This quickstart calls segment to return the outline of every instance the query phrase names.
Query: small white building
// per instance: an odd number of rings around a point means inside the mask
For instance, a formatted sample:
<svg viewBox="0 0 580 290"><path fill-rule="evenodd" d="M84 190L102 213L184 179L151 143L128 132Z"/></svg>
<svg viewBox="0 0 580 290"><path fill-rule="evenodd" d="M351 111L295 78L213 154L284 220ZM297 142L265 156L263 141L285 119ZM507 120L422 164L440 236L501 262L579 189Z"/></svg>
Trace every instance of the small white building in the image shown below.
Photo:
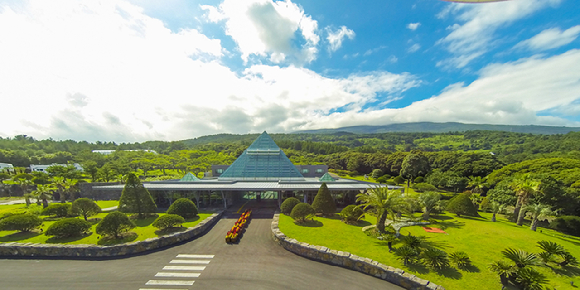
<svg viewBox="0 0 580 290"><path fill-rule="evenodd" d="M70 164L57 164L43 165L39 165L31 164L30 167L31 172L46 172L46 170L48 167L55 166L61 166L65 167L69 165ZM83 171L83 169L81 165L77 163L73 163L75 164L72 164L77 170L82 171Z"/></svg>
<svg viewBox="0 0 580 290"><path fill-rule="evenodd" d="M14 166L12 164L6 163L0 163L0 171L7 170L13 171L14 170Z"/></svg>
<svg viewBox="0 0 580 290"><path fill-rule="evenodd" d="M97 153L105 155L109 155L115 152L117 150L92 150L92 153ZM124 151L132 151L137 152L135 151L140 151L157 154L158 153L154 150L140 149L136 150L121 150Z"/></svg>

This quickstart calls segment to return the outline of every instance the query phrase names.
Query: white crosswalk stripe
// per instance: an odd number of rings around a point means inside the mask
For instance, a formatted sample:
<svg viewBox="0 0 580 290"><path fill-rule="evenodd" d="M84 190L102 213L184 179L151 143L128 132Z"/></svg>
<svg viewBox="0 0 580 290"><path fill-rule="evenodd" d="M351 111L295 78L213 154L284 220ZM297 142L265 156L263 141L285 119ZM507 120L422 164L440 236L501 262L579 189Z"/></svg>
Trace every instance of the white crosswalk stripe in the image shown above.
<svg viewBox="0 0 580 290"><path fill-rule="evenodd" d="M216 255L200 255L184 254L181 254L177 255L177 258L184 258L201 259L210 259L214 257Z"/></svg>
<svg viewBox="0 0 580 290"><path fill-rule="evenodd" d="M175 280L150 280L145 284L148 285L163 285L180 286L189 285L189 286L193 285L195 281Z"/></svg>
<svg viewBox="0 0 580 290"><path fill-rule="evenodd" d="M169 262L172 264L209 264L210 262L210 260L173 260Z"/></svg>
<svg viewBox="0 0 580 290"><path fill-rule="evenodd" d="M163 270L172 270L189 271L202 271L207 267L205 266L164 266Z"/></svg>
<svg viewBox="0 0 580 290"><path fill-rule="evenodd" d="M188 273L180 272L182 273L174 272L159 272L154 276L157 277L177 277L181 278L186 277L191 277L195 278L199 277L200 273Z"/></svg>

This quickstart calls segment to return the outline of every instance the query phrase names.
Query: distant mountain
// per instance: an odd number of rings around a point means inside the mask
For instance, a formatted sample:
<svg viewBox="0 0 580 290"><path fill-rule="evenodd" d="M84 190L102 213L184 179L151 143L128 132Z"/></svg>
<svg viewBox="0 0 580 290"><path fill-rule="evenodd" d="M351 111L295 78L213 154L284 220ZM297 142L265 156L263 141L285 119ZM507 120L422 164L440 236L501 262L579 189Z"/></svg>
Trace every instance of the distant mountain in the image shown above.
<svg viewBox="0 0 580 290"><path fill-rule="evenodd" d="M328 134L342 132L361 134L383 133L390 132L425 132L438 133L470 131L476 130L497 131L503 131L519 133L546 134L546 135L557 134L565 134L569 132L576 132L580 131L580 127L566 127L548 126L526 125L501 125L479 124L468 124L453 122L442 123L426 122L417 122L415 123L403 123L380 126L356 126L344 127L332 129L305 130L293 132L296 133L305 133Z"/></svg>

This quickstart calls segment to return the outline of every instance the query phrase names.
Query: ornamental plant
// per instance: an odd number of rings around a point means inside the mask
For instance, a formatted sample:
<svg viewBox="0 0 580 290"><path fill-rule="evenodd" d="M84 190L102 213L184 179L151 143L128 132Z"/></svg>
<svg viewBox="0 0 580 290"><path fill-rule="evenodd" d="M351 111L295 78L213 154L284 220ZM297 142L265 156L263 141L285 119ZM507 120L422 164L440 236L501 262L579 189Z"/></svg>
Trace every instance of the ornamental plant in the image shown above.
<svg viewBox="0 0 580 290"><path fill-rule="evenodd" d="M172 203L167 212L169 214L173 214L178 215L184 218L190 218L194 217L198 215L198 210L196 206L190 199L184 198L179 198Z"/></svg>
<svg viewBox="0 0 580 290"><path fill-rule="evenodd" d="M317 194L314 199L313 204L312 202L312 207L317 214L321 214L327 216L333 215L336 211L336 205L331 195L326 183L322 183Z"/></svg>
<svg viewBox="0 0 580 290"><path fill-rule="evenodd" d="M174 214L167 214L157 218L152 224L152 226L158 228L162 230L178 226L185 222L185 220L182 216Z"/></svg>
<svg viewBox="0 0 580 290"><path fill-rule="evenodd" d="M67 218L58 221L49 226L49 227L45 232L45 236L54 236L58 238L62 238L80 236L84 233L90 230L92 224L84 220L77 218Z"/></svg>
<svg viewBox="0 0 580 290"><path fill-rule="evenodd" d="M300 201L300 200L294 197L290 197L285 200L284 201L280 206L281 212L287 215L289 215L294 207L301 202Z"/></svg>
<svg viewBox="0 0 580 290"><path fill-rule="evenodd" d="M251 209L247 209L240 217L236 222L230 231L227 232L226 237L226 243L234 243L238 241L241 237L242 232L245 227L247 226L247 222L248 222L251 216Z"/></svg>
<svg viewBox="0 0 580 290"><path fill-rule="evenodd" d="M81 215L84 217L85 221L87 221L87 218L101 212L101 208L98 206L96 202L88 198L79 198L72 203L72 207L71 209L73 213Z"/></svg>
<svg viewBox="0 0 580 290"><path fill-rule="evenodd" d="M37 216L32 214L16 214L18 215L13 215L0 220L0 231L15 231L28 232L41 226L43 221Z"/></svg>
<svg viewBox="0 0 580 290"><path fill-rule="evenodd" d="M363 216L364 212L361 208L354 205L349 205L343 209L340 214L341 218L342 216L342 221L346 223L355 223L360 220L361 217Z"/></svg>
<svg viewBox="0 0 580 290"><path fill-rule="evenodd" d="M108 236L112 236L117 239L121 233L126 232L135 227L135 225L128 217L128 216L120 212L112 212L103 218L97 225L96 230L97 234Z"/></svg>
<svg viewBox="0 0 580 290"><path fill-rule="evenodd" d="M52 204L42 210L42 215L54 216L59 217L66 217L69 213L71 209L71 204L63 203L54 203Z"/></svg>
<svg viewBox="0 0 580 290"><path fill-rule="evenodd" d="M314 209L307 203L298 203L293 209L290 215L294 220L294 221L299 223L307 221L306 220L306 219L314 215L315 213Z"/></svg>

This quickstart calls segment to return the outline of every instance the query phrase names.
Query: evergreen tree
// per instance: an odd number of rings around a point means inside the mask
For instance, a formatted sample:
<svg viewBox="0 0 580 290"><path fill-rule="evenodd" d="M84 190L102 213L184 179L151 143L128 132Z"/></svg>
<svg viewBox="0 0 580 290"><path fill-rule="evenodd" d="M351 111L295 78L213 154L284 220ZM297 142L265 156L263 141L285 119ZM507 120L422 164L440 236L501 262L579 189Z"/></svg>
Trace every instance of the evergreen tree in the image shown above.
<svg viewBox="0 0 580 290"><path fill-rule="evenodd" d="M119 211L127 213L138 213L140 218L142 218L144 213L154 213L156 210L156 205L151 195L147 189L142 185L138 177L131 173L127 175L127 180L124 189L123 189L119 203Z"/></svg>
<svg viewBox="0 0 580 290"><path fill-rule="evenodd" d="M413 150L411 153L404 158L401 169L401 176L407 179L408 185L407 183L408 188L410 185L410 181L414 179L419 176L425 176L430 170L430 165L429 160L421 151L417 150Z"/></svg>
<svg viewBox="0 0 580 290"><path fill-rule="evenodd" d="M320 188L312 204L312 206L316 213L319 213L325 215L333 215L336 211L336 205L325 182L323 183Z"/></svg>
<svg viewBox="0 0 580 290"><path fill-rule="evenodd" d="M477 209L469 197L469 194L462 193L451 199L446 207L447 211L454 213L458 216L464 215L475 216L479 216Z"/></svg>

